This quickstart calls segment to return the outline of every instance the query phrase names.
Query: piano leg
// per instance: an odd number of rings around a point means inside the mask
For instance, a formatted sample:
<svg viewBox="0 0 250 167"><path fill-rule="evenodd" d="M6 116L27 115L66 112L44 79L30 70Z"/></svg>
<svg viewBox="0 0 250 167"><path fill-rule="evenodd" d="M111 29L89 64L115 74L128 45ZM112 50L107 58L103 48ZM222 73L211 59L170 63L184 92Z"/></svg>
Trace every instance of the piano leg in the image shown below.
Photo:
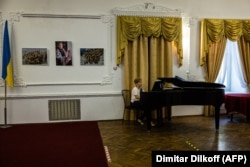
<svg viewBox="0 0 250 167"><path fill-rule="evenodd" d="M217 131L219 128L220 112L220 105L216 105L214 106L215 108L215 125Z"/></svg>
<svg viewBox="0 0 250 167"><path fill-rule="evenodd" d="M167 105L166 107L167 113L167 117L168 121L170 121L172 116L171 105Z"/></svg>
<svg viewBox="0 0 250 167"><path fill-rule="evenodd" d="M219 128L220 112L220 105L216 105L214 106L215 108L215 127L217 131ZM151 120L152 122L151 114L151 110L149 109L147 109L145 110L147 119L146 121L147 123L147 130L150 131L151 131ZM172 114L171 110L171 106L167 105L166 107L167 111L168 119L170 122ZM158 111L161 109L158 109L157 112L158 113L158 112L162 114L163 113ZM157 114L158 115L159 117L159 114ZM159 118L161 118L160 116Z"/></svg>
<svg viewBox="0 0 250 167"><path fill-rule="evenodd" d="M162 108L158 108L157 111L157 126L162 126L163 122L161 121L163 120L162 117Z"/></svg>
<svg viewBox="0 0 250 167"><path fill-rule="evenodd" d="M152 121L151 114L151 110L149 109L147 109L145 110L147 119L146 121L147 125L147 130L150 131L151 131L151 119Z"/></svg>

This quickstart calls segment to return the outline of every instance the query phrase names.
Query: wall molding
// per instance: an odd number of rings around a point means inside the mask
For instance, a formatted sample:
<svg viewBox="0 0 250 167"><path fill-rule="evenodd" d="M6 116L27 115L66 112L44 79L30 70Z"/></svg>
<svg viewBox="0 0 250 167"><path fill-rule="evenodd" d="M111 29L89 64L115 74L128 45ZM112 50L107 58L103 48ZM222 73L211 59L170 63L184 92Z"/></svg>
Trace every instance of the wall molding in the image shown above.
<svg viewBox="0 0 250 167"><path fill-rule="evenodd" d="M100 85L102 86L107 85L111 85L113 84L112 79L113 81L113 73L114 73L112 65L113 63L113 55L114 57L112 50L113 49L112 44L112 28L114 20L112 15L96 15L74 14L62 14L40 13L36 13L14 12L4 12L0 11L0 23L3 24L5 20L9 20L11 24L11 27L14 22L19 22L21 21L21 17L32 18L44 18L61 19L59 18L68 19L99 19L103 22L102 23L108 25L107 40L108 45L107 46L110 50L108 54L110 55L110 60L111 62L108 61L107 68L107 72L108 73L103 76L101 76L100 81L69 82L65 83L66 82L50 82L26 83L23 78L22 76L17 76L17 70L14 66L13 72L14 86L16 87L20 87L41 86L58 86L58 85L62 86L83 85ZM0 87L4 87L4 80L0 79ZM2 36L1 38L0 36L1 42L2 40ZM2 41L1 43L1 49L2 47Z"/></svg>
<svg viewBox="0 0 250 167"><path fill-rule="evenodd" d="M101 81L87 82L47 82L29 83L25 83L22 78L18 77L15 74L14 77L14 87L22 87L39 86L64 86L81 85L102 85L100 86L108 85L112 85L113 81L112 83L113 77L113 75L114 74L104 75ZM0 87L3 87L5 83L3 79L0 79Z"/></svg>
<svg viewBox="0 0 250 167"><path fill-rule="evenodd" d="M111 17L110 15L94 15L78 14L58 14L42 13L27 13L21 12L21 14L19 14L23 17L32 18L59 18L68 19L66 18L71 19L101 19L103 23L110 23L112 22Z"/></svg>
<svg viewBox="0 0 250 167"><path fill-rule="evenodd" d="M72 18L87 19L101 19L102 17L102 15L91 15L75 14L57 14L41 13L22 13L21 16L24 17L28 17L43 18Z"/></svg>
<svg viewBox="0 0 250 167"><path fill-rule="evenodd" d="M60 93L54 94L21 94L14 94L8 95L7 99L9 100L24 99L42 99L59 98L78 98L95 97L104 97L117 96L121 96L121 92L119 91L115 91L111 92L98 92L80 93L64 93L58 94ZM4 100L4 95L2 94L0 94L0 100Z"/></svg>

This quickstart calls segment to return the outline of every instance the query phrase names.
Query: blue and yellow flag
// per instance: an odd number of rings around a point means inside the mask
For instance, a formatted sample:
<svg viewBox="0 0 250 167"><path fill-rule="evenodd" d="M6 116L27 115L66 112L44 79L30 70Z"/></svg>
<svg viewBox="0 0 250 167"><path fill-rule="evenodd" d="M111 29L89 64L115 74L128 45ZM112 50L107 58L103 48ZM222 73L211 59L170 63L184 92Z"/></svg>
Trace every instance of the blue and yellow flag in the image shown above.
<svg viewBox="0 0 250 167"><path fill-rule="evenodd" d="M10 46L9 38L8 27L8 22L6 19L4 30L3 47L3 51L2 68L2 77L6 82L9 87L13 87L14 86L13 77L13 70L11 57Z"/></svg>

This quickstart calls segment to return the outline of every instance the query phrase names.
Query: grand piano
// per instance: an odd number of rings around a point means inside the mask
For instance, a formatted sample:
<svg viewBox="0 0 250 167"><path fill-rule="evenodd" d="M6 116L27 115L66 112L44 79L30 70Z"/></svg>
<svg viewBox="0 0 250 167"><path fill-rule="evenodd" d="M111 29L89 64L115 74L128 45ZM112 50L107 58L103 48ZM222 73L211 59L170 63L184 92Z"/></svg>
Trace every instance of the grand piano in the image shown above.
<svg viewBox="0 0 250 167"><path fill-rule="evenodd" d="M224 85L219 83L197 82L187 81L182 78L177 76L169 78L158 78L155 82L153 87L151 91L147 92L141 92L141 100L143 108L147 115L147 130L150 131L151 129L151 110L157 110L158 116L158 124L161 120L161 109L166 106L167 112L167 117L169 121L172 115L171 106L180 105L211 105L215 107L215 127L217 131L219 128L220 111L220 107L224 101ZM165 87L165 83L173 84L171 87Z"/></svg>

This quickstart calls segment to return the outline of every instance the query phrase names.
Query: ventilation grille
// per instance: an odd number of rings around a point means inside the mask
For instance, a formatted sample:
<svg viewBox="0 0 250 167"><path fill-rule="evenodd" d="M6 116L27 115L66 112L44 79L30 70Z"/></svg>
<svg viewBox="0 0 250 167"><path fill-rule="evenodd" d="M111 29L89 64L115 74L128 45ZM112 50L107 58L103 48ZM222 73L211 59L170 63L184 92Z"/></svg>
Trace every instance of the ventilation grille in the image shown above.
<svg viewBox="0 0 250 167"><path fill-rule="evenodd" d="M80 119L80 99L69 99L65 100L50 100L48 101L49 109L49 119L50 121L57 120L76 120Z"/></svg>

